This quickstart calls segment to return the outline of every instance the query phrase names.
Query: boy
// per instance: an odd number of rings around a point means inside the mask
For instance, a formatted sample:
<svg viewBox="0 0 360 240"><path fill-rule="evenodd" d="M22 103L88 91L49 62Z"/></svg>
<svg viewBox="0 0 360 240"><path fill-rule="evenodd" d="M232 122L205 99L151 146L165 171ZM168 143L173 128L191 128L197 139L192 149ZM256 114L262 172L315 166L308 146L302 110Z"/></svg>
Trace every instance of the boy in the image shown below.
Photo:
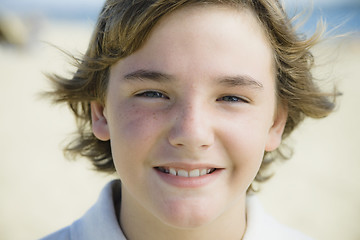
<svg viewBox="0 0 360 240"><path fill-rule="evenodd" d="M251 182L266 180L264 172L273 160L268 153L275 153L282 141L299 123L306 116L318 118L328 115L335 106L328 98L333 95L321 93L314 83L310 71L313 61L309 50L319 36L304 41L297 36L279 3L275 0L182 0L178 1L160 0L108 0L101 13L86 55L78 63L78 69L71 80L54 76L56 102L68 102L78 121L79 135L68 147L66 151L88 157L100 171L116 171L121 181L114 181L106 186L96 204L80 220L44 239L219 239L309 239L300 233L280 225L264 213L251 193Z"/></svg>

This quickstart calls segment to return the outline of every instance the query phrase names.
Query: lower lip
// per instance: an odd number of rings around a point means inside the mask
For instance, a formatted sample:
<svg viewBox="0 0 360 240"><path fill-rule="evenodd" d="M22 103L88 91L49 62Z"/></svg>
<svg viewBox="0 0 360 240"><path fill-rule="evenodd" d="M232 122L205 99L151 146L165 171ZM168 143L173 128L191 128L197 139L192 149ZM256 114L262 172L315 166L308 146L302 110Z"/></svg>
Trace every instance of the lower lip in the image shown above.
<svg viewBox="0 0 360 240"><path fill-rule="evenodd" d="M201 176L197 177L189 177L173 176L175 175L165 173L158 170L154 169L160 177L162 179L168 184L169 184L176 187L183 188L199 188L207 185L216 180L220 175L223 170L224 169L217 169L215 172Z"/></svg>

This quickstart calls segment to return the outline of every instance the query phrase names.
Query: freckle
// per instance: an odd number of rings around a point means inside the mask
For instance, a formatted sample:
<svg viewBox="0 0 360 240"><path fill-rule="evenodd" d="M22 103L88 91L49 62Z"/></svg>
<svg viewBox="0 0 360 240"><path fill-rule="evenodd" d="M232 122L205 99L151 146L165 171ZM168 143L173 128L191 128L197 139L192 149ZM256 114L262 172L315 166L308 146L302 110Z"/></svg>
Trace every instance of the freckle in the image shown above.
<svg viewBox="0 0 360 240"><path fill-rule="evenodd" d="M152 116L154 120L157 120L157 116L154 112L152 115L154 116Z"/></svg>

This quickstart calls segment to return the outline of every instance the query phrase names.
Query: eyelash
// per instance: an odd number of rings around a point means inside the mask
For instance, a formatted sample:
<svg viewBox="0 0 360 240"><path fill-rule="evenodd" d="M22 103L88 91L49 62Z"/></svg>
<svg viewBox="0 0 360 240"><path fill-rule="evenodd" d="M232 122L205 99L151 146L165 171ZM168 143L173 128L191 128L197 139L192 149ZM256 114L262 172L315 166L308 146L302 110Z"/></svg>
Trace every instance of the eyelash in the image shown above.
<svg viewBox="0 0 360 240"><path fill-rule="evenodd" d="M226 95L228 96L224 96L217 99L216 101L234 102L239 102L248 103L251 101L243 97L241 97L230 95Z"/></svg>
<svg viewBox="0 0 360 240"><path fill-rule="evenodd" d="M153 98L160 98L169 99L169 97L162 93L158 91L153 91L149 90L151 91L146 91L139 93L135 95L136 97ZM225 95L227 96L223 96L215 100L218 102L220 101L231 102L229 103L235 102L239 102L248 103L251 101L243 97L240 97L232 95Z"/></svg>
<svg viewBox="0 0 360 240"><path fill-rule="evenodd" d="M164 94L160 92L156 91L146 91L139 93L135 95L136 97L153 98L160 98L169 99L169 97L168 97Z"/></svg>

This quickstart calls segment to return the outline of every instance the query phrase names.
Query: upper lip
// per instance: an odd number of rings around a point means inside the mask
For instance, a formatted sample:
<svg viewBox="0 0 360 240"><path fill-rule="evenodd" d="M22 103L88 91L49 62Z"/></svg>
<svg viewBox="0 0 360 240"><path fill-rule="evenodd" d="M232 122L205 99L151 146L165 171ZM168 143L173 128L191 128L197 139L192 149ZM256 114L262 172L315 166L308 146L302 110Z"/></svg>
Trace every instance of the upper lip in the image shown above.
<svg viewBox="0 0 360 240"><path fill-rule="evenodd" d="M196 169L214 169L212 168L220 169L224 168L224 167L217 164L209 163L195 163L177 162L170 162L162 164L154 165L155 169L156 167L169 168L181 169L189 171Z"/></svg>

